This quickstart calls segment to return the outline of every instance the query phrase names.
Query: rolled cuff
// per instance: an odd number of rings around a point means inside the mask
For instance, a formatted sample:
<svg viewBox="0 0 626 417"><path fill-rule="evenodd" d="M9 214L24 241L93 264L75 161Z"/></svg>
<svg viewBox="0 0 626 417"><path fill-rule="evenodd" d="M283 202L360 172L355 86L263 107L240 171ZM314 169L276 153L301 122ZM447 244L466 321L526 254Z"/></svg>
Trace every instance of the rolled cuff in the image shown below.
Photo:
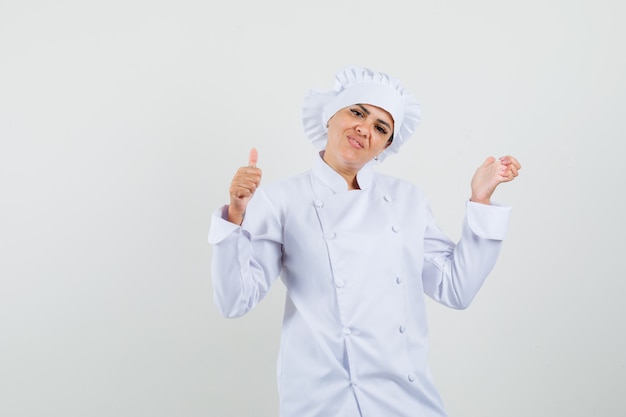
<svg viewBox="0 0 626 417"><path fill-rule="evenodd" d="M208 243L212 244L216 244L220 242L240 228L241 227L227 220L228 205L224 205L213 212L211 219L210 228L208 236Z"/></svg>
<svg viewBox="0 0 626 417"><path fill-rule="evenodd" d="M488 205L467 201L467 221L473 233L482 238L496 240L503 240L505 237L510 217L511 207L502 206L495 204Z"/></svg>

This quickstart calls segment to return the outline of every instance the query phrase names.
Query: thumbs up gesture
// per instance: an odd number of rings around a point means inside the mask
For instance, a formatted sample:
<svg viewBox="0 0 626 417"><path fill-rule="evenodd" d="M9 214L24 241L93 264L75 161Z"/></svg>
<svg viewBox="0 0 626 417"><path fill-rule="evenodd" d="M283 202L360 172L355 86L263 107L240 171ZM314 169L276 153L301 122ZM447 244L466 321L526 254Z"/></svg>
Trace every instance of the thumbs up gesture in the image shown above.
<svg viewBox="0 0 626 417"><path fill-rule="evenodd" d="M260 169L256 167L258 159L258 151L253 147L250 152L248 166L239 168L234 176L229 190L230 194L230 204L228 210L228 220L236 224L241 224L248 204L254 193L260 184L262 174Z"/></svg>

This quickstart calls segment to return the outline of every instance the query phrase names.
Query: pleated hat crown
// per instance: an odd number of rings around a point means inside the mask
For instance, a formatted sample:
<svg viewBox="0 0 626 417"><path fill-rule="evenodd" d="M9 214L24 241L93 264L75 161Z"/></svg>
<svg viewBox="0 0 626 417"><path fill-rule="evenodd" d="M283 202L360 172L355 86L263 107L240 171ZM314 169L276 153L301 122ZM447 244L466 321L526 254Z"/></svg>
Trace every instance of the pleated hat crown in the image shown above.
<svg viewBox="0 0 626 417"><path fill-rule="evenodd" d="M383 151L378 157L378 161L382 162L386 157L399 151L400 146L406 142L414 132L420 121L420 108L416 99L404 89L400 81L384 73L356 66L348 66L339 71L335 76L335 85L333 90L311 90L305 98L302 111L303 125L305 132L315 147L319 150L325 149L328 138L326 125L329 119L340 109L355 104L370 104L381 108L390 113L394 120L394 136L392 144Z"/></svg>

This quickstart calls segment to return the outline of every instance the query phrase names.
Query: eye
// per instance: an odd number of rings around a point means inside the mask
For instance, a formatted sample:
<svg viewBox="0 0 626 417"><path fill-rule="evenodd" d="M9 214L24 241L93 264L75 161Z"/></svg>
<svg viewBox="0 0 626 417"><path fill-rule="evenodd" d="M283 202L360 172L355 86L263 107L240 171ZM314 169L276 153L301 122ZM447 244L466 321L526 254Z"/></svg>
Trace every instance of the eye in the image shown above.
<svg viewBox="0 0 626 417"><path fill-rule="evenodd" d="M380 133L384 135L385 135L389 132L387 130L384 126L380 125L376 125L378 126L375 126L376 130Z"/></svg>
<svg viewBox="0 0 626 417"><path fill-rule="evenodd" d="M361 111L355 108L351 108L350 110L355 116L359 117L363 117L365 115Z"/></svg>

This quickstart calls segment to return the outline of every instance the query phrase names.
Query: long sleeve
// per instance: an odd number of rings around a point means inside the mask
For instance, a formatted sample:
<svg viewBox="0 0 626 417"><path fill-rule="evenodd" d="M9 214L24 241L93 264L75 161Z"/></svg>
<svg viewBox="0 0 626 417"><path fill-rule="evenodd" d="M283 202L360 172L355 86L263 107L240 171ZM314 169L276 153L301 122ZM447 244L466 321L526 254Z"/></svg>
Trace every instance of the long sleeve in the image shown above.
<svg viewBox="0 0 626 417"><path fill-rule="evenodd" d="M209 241L213 246L212 275L215 304L226 317L238 317L250 311L266 294L279 275L287 289L277 369L281 416L311 417L371 415L445 417L446 412L427 365L428 331L424 294L452 308L467 307L496 261L507 226L510 208L469 203L461 240L456 245L437 227L425 197L420 189L406 181L375 173L367 166L359 174L360 190L347 190L345 180L319 157L311 171L259 188L248 206L242 227L225 221L227 207L216 210L212 216Z"/></svg>
<svg viewBox="0 0 626 417"><path fill-rule="evenodd" d="M493 205L489 206L468 201L466 217L464 221L461 238L456 245L447 238L434 223L430 217L425 234L423 281L425 293L435 300L450 307L461 309L467 308L478 292L487 276L494 266L500 251L501 245L507 229L510 212L510 208Z"/></svg>
<svg viewBox="0 0 626 417"><path fill-rule="evenodd" d="M282 246L281 227L263 191L259 189L249 204L245 220L241 227L226 221L227 205L217 209L212 215L208 241L213 247L211 270L214 302L221 314L229 318L243 316L264 298L272 284L281 274L281 256Z"/></svg>

